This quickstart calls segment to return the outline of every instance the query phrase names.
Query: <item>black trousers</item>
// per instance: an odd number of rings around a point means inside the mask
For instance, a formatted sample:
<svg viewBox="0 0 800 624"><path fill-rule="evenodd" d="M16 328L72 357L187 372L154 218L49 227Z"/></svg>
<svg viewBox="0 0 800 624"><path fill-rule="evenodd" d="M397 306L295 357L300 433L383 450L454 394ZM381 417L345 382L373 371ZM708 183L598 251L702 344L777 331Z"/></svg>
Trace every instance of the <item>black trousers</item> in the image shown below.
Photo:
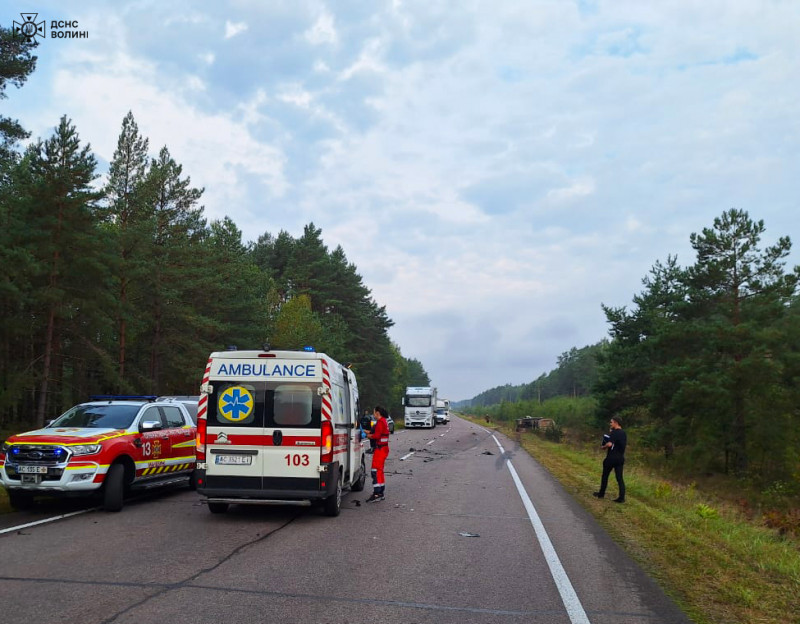
<svg viewBox="0 0 800 624"><path fill-rule="evenodd" d="M614 471L619 490L619 494L618 498L625 501L625 485L623 475L624 459L610 458L606 457L603 462L603 469L599 494L601 497L605 495L609 477L612 470Z"/></svg>

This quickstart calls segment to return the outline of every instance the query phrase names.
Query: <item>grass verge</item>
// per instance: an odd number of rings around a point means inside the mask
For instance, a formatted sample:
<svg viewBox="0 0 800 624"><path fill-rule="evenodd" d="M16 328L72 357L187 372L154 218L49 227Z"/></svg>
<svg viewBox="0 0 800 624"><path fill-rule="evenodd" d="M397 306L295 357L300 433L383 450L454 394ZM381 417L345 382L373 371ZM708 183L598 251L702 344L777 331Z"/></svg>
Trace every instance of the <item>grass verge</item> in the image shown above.
<svg viewBox="0 0 800 624"><path fill-rule="evenodd" d="M735 506L698 490L694 483L684 484L667 479L635 461L626 462L625 476L627 492L626 503L622 506L594 498L591 493L598 488L603 454L598 446L575 446L550 442L533 433L516 433L509 427L494 427L515 440L555 477L562 485L664 589L696 624L800 624L800 542L797 538L760 525ZM609 499L617 494L613 473L609 485ZM483 420L472 420L486 426Z"/></svg>

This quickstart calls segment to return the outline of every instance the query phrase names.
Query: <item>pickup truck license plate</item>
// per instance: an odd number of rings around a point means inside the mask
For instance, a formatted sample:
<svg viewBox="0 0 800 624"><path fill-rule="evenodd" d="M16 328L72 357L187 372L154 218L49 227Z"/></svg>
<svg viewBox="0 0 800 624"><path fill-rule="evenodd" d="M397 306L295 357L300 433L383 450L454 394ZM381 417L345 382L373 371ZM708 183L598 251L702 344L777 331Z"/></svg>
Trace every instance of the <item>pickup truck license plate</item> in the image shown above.
<svg viewBox="0 0 800 624"><path fill-rule="evenodd" d="M23 465L18 465L16 469L19 474L47 474L47 466Z"/></svg>
<svg viewBox="0 0 800 624"><path fill-rule="evenodd" d="M252 461L252 455L217 455L215 458L215 464L234 465L251 465Z"/></svg>

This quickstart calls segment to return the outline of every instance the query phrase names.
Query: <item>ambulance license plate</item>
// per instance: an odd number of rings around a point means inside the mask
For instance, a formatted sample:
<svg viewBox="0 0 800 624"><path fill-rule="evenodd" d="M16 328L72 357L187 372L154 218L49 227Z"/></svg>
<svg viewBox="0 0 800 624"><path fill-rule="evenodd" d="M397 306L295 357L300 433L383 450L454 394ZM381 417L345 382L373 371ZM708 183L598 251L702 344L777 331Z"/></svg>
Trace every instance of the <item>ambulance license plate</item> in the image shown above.
<svg viewBox="0 0 800 624"><path fill-rule="evenodd" d="M47 466L23 465L18 465L16 469L19 474L47 474Z"/></svg>
<svg viewBox="0 0 800 624"><path fill-rule="evenodd" d="M217 455L215 458L215 464L232 465L251 465L252 461L252 455Z"/></svg>

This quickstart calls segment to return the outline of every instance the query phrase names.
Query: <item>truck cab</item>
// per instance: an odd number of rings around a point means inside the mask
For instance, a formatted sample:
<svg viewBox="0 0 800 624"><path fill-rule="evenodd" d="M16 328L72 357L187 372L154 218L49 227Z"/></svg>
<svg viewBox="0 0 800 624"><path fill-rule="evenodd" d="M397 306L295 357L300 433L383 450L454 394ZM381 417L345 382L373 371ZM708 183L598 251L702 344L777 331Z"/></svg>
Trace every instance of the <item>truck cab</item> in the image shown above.
<svg viewBox="0 0 800 624"><path fill-rule="evenodd" d="M407 387L402 401L404 408L404 423L406 428L423 427L434 428L436 425L435 413L436 397L436 388L432 387Z"/></svg>

